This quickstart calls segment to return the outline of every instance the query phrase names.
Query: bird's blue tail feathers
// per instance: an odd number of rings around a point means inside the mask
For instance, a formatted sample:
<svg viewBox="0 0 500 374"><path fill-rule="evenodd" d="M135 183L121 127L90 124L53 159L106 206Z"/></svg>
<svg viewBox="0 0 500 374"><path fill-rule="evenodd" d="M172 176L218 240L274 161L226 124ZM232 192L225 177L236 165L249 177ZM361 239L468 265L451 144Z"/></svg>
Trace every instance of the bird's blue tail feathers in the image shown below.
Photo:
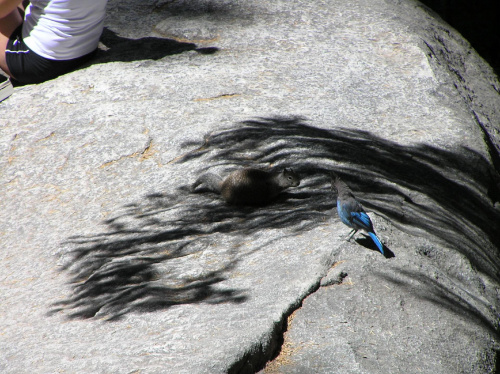
<svg viewBox="0 0 500 374"><path fill-rule="evenodd" d="M374 232L368 232L369 235L376 245L381 253L385 256L384 249L383 250L383 245L377 236Z"/></svg>

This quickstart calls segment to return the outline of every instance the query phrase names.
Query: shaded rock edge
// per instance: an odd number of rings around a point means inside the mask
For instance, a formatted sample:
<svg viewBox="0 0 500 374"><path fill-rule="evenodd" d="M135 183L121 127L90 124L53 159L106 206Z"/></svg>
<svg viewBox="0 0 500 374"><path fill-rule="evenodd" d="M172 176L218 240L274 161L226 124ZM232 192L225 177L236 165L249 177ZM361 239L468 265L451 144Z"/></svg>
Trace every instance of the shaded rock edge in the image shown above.
<svg viewBox="0 0 500 374"><path fill-rule="evenodd" d="M436 19L437 15L431 13L429 23L426 27L411 21L409 18L404 21L411 22L414 32L421 37L423 42L422 49L427 51L428 61L435 74L448 81L458 94L483 134L485 144L496 172L496 186L495 197L498 202L500 187L500 129L498 125L500 121L500 114L498 110L498 102L500 90L500 84L493 68L480 57L467 40L450 27Z"/></svg>

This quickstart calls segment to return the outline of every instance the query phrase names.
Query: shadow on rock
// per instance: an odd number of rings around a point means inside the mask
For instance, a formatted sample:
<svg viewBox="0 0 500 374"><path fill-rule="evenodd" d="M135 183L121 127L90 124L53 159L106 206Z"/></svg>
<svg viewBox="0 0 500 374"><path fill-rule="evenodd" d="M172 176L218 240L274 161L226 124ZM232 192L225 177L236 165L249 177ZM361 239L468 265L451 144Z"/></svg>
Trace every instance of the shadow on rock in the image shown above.
<svg viewBox="0 0 500 374"><path fill-rule="evenodd" d="M181 186L173 193L156 193L145 196L144 200L125 206L111 218L103 223L106 228L102 234L70 237L61 250L61 264L71 277L71 296L65 300L55 303L50 313L65 312L69 318L102 318L113 321L128 313L142 313L168 309L173 305L200 303L241 303L248 299L244 290L234 288L227 284L231 272L242 258L286 236L290 236L323 223L325 218L323 211L333 208L326 192L290 192L282 194L274 204L264 207L239 207L229 206L216 195L192 193L189 187ZM263 229L288 229L265 237L263 241L254 241L253 235L259 234Z"/></svg>
<svg viewBox="0 0 500 374"><path fill-rule="evenodd" d="M490 161L477 152L465 147L445 149L423 144L405 146L376 136L368 132L350 129L322 129L310 126L301 118L265 118L244 122L241 126L207 135L205 142L201 147L185 155L180 162L190 162L201 158L204 165L241 165L250 162L275 164L284 159L300 174L308 178L301 193L312 193L298 204L303 209L329 208L336 197L329 190L329 173L332 169L351 186L356 196L366 208L384 217L404 232L430 239L443 247L414 248L422 258L422 263L406 273L422 284L418 294L454 312L473 315L496 335L500 319L498 296L493 286L485 286L489 281L476 276L476 272L485 275L497 285L500 278L500 211L494 207L500 201L499 174ZM358 239L358 243L375 250L370 239ZM439 281L432 278L434 267L444 274ZM463 264L460 256L465 256L473 267ZM398 256L397 252L388 251L388 257ZM419 265L426 269L419 272Z"/></svg>
<svg viewBox="0 0 500 374"><path fill-rule="evenodd" d="M360 245L377 253L379 252L379 249L370 237L364 234L362 234L357 238L354 240ZM384 257L387 258L391 258L395 257L395 256L394 252L384 244L383 243L384 253Z"/></svg>
<svg viewBox="0 0 500 374"><path fill-rule="evenodd" d="M198 48L195 43L182 42L167 38L149 37L145 37L137 39L132 39L121 37L108 28L104 28L101 38L102 47L100 47L91 61L85 66L110 62L128 62L144 60L158 60L168 56L182 53L188 51L195 51L201 54L213 54L219 50L215 47L210 47Z"/></svg>
<svg viewBox="0 0 500 374"><path fill-rule="evenodd" d="M180 186L175 193L159 193L146 196L144 200L127 206L104 223L108 230L100 235L71 238L63 250L64 269L72 275L73 297L54 305L54 311L69 310L70 317L85 318L103 315L115 319L129 312L155 311L178 304L197 303L245 302L244 290L231 288L226 281L231 271L243 257L268 245L253 239L265 229L279 229L274 240L301 233L323 224L332 214L336 198L330 190L329 172L333 169L348 183L364 206L385 217L402 230L436 239L445 246L466 256L475 268L496 280L500 279L500 263L499 248L500 216L493 204L499 196L495 179L496 173L484 157L470 149L443 150L426 144L405 146L377 137L367 132L349 129L321 129L310 126L299 118L272 118L248 121L234 127L207 135L203 143L185 143L186 153L177 159L177 163L196 163L203 166L198 173L214 168L232 169L244 166L292 167L304 179L299 187L288 191L274 204L260 208L239 208L228 206L216 195L209 193L193 194L187 186Z"/></svg>
<svg viewBox="0 0 500 374"><path fill-rule="evenodd" d="M413 233L436 238L449 247L457 250L468 258L475 267L495 279L500 279L500 212L493 206L500 198L498 187L498 173L482 155L465 147L447 150L424 144L406 146L377 137L368 132L350 129L327 130L310 126L299 118L273 118L247 121L238 127L208 135L203 146L185 155L180 162L186 162L201 158L219 165L246 164L251 153L254 161L273 165L284 158L301 176L310 177L309 190L328 189L328 173L333 169L350 185L356 195L365 207L385 217L398 227Z"/></svg>
<svg viewBox="0 0 500 374"><path fill-rule="evenodd" d="M499 316L495 306L491 305L486 298L478 296L478 293L471 293L468 289L472 285L481 288L485 286L481 284L473 284L474 280L469 280L466 286L456 279L449 277L444 274L440 276L436 272L434 278L415 272L402 269L398 269L397 275L391 275L379 273L378 276L405 290L410 294L415 295L419 298L437 305L441 308L463 318L465 324L456 327L465 329L466 335L473 336L483 327L498 340L500 339L499 328ZM428 315L429 319L437 319L436 315Z"/></svg>
<svg viewBox="0 0 500 374"><path fill-rule="evenodd" d="M472 2L465 0L421 0L421 2L429 7L439 14L443 19L460 32L473 46L484 59L488 61L495 71L498 76L500 76L500 40L498 36L500 32L500 27L497 17L500 12L500 3L497 1L482 1Z"/></svg>

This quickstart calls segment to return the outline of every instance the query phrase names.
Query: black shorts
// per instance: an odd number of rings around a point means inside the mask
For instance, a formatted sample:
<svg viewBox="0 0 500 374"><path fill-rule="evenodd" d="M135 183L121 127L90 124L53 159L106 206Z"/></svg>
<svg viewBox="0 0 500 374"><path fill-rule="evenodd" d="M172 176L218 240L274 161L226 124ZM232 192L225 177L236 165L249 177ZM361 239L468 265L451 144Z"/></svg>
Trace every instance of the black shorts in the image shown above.
<svg viewBox="0 0 500 374"><path fill-rule="evenodd" d="M93 56L95 52L86 55L75 59L67 60L53 60L42 57L29 49L24 42L22 36L22 24L13 33L9 39L5 53L7 65L15 81L23 84L40 83L49 80L73 70L78 66L88 61Z"/></svg>

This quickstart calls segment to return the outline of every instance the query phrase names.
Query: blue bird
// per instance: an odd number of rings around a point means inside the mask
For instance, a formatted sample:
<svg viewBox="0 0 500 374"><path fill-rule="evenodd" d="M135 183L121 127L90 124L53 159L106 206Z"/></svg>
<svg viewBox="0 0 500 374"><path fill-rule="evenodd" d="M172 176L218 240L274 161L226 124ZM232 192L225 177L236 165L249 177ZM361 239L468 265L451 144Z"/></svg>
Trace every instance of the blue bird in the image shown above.
<svg viewBox="0 0 500 374"><path fill-rule="evenodd" d="M340 218L343 223L353 229L347 238L348 242L358 230L366 231L378 248L380 252L385 256L384 247L374 231L373 225L369 217L359 202L355 198L350 189L338 176L332 175L331 184L332 182L332 188L338 192L337 201L337 211Z"/></svg>

